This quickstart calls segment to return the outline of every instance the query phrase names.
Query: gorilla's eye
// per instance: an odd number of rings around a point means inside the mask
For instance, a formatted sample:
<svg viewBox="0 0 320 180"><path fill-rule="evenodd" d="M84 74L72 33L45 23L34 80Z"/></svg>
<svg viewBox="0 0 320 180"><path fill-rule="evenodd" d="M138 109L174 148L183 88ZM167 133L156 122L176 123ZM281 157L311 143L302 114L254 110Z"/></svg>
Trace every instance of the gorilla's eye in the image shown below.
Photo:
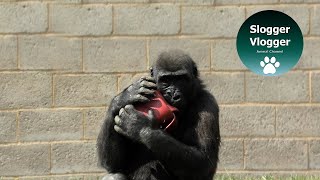
<svg viewBox="0 0 320 180"><path fill-rule="evenodd" d="M190 77L185 74L180 74L182 75L168 75L162 76L159 78L159 82L162 83L167 83L181 81L189 81L190 79Z"/></svg>
<svg viewBox="0 0 320 180"><path fill-rule="evenodd" d="M169 86L169 84L164 82L160 82L162 83L159 83L159 88L162 89L167 89Z"/></svg>
<svg viewBox="0 0 320 180"><path fill-rule="evenodd" d="M170 76L162 76L159 78L159 82L162 83L168 83L170 80Z"/></svg>
<svg viewBox="0 0 320 180"><path fill-rule="evenodd" d="M172 81L173 83L173 78L170 76L161 76L159 79L158 83L163 86L165 87L170 85L168 84L171 84Z"/></svg>
<svg viewBox="0 0 320 180"><path fill-rule="evenodd" d="M182 76L178 76L179 80L184 81L189 81L190 79L190 77L186 75L180 75Z"/></svg>

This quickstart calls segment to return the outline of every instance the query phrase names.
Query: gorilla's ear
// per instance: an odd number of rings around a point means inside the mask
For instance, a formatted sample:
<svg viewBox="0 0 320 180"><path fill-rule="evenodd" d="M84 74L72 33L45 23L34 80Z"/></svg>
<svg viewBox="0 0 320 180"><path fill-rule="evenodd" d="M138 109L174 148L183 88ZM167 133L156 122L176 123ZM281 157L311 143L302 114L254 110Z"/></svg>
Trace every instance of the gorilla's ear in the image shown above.
<svg viewBox="0 0 320 180"><path fill-rule="evenodd" d="M150 74L152 78L153 76L153 67L150 67Z"/></svg>

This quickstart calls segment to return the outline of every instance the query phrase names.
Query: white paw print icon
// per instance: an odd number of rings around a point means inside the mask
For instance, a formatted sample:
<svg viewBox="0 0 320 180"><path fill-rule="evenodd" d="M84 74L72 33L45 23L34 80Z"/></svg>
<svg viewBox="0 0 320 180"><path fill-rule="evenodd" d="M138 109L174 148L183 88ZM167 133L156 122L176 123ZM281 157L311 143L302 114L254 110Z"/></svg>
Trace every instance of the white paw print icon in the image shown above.
<svg viewBox="0 0 320 180"><path fill-rule="evenodd" d="M264 59L265 60L260 62L261 67L265 68L263 70L264 75L265 74L273 74L275 73L277 68L280 67L280 63L278 62L276 62L276 58L275 57L271 57L271 59L268 59L270 58L266 56Z"/></svg>

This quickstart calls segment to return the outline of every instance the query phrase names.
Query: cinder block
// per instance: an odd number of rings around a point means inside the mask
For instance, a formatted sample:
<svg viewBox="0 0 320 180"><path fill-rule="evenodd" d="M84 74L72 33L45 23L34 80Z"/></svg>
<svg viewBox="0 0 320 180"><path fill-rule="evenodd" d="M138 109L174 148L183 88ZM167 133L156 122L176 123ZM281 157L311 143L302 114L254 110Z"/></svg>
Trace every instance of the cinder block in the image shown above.
<svg viewBox="0 0 320 180"><path fill-rule="evenodd" d="M17 126L16 117L16 113L14 112L0 112L0 143L15 142L16 140L16 124Z"/></svg>
<svg viewBox="0 0 320 180"><path fill-rule="evenodd" d="M309 102L309 92L308 73L302 72L289 72L281 76L266 77L262 76L256 75L250 72L246 74L246 100L250 102L276 102L274 103L281 102Z"/></svg>
<svg viewBox="0 0 320 180"><path fill-rule="evenodd" d="M83 173L88 172L92 173L93 172L103 172L103 170L102 169L98 167L96 148L96 144L91 142L89 143L71 143L53 144L52 147L52 154L51 152L52 164L51 173L78 173L82 172Z"/></svg>
<svg viewBox="0 0 320 180"><path fill-rule="evenodd" d="M75 4L81 3L81 0L49 0L50 3L57 3L62 4L60 3L72 4L70 3Z"/></svg>
<svg viewBox="0 0 320 180"><path fill-rule="evenodd" d="M234 40L214 40L212 43L211 63L211 68L214 70L244 70L246 69L244 65L242 63L237 52L236 47L236 41Z"/></svg>
<svg viewBox="0 0 320 180"><path fill-rule="evenodd" d="M175 2L179 1L177 2L183 3L196 5L200 4L198 5L213 5L215 0L178 0Z"/></svg>
<svg viewBox="0 0 320 180"><path fill-rule="evenodd" d="M150 50L149 55L150 53L150 66L157 60L158 56L161 52L166 51L172 49L180 49L184 51L189 54L196 63L197 63L198 69L203 70L209 70L210 68L210 46L209 41L204 40L188 39L152 39L150 42L150 47L149 45Z"/></svg>
<svg viewBox="0 0 320 180"><path fill-rule="evenodd" d="M215 3L215 4L220 5L237 5L254 4L274 4L278 2L278 0L267 0L269 1L261 0L216 0Z"/></svg>
<svg viewBox="0 0 320 180"><path fill-rule="evenodd" d="M302 54L300 59L298 63L295 68L300 69L320 69L320 60L319 62L320 56L320 52L318 49L319 46L320 48L320 38L313 39L305 38L304 41L304 46Z"/></svg>
<svg viewBox="0 0 320 180"><path fill-rule="evenodd" d="M311 27L310 34L315 35L320 35L320 5L316 5L318 6L314 6L313 11L311 14ZM319 2L318 0L317 2Z"/></svg>
<svg viewBox="0 0 320 180"><path fill-rule="evenodd" d="M179 6L171 5L136 5L132 6L115 6L114 9L115 14L114 21L114 30L116 34L121 34L130 35L134 34L139 35L150 35L161 34L165 35L176 34L179 32L180 26L180 13Z"/></svg>
<svg viewBox="0 0 320 180"><path fill-rule="evenodd" d="M167 0L167 2L178 3L183 4L198 5L213 5L215 0ZM165 0L149 0L152 2L162 2Z"/></svg>
<svg viewBox="0 0 320 180"><path fill-rule="evenodd" d="M214 3L214 0L83 0L84 3L172 3L189 4L193 4L198 5L196 4L203 5L210 5Z"/></svg>
<svg viewBox="0 0 320 180"><path fill-rule="evenodd" d="M82 112L79 110L75 110L69 109L71 110L48 110L28 111L24 111L20 112L19 127L19 137L20 141L42 141L65 140L81 140L83 133Z"/></svg>
<svg viewBox="0 0 320 180"><path fill-rule="evenodd" d="M225 170L227 171L220 171L216 174L214 179L242 179L240 180L247 179L257 180L260 179L309 179L318 178L320 173L316 171L294 171L290 170L284 171L279 170L271 171L267 170L263 171L231 171Z"/></svg>
<svg viewBox="0 0 320 180"><path fill-rule="evenodd" d="M133 83L140 79L141 77L150 76L150 73L138 73L133 75L131 74L122 74L118 77L119 87L119 91L118 93L122 92L122 91Z"/></svg>
<svg viewBox="0 0 320 180"><path fill-rule="evenodd" d="M310 161L309 163L310 169L320 169L320 141L318 140L314 140L310 141L310 148L309 157L310 155L309 159Z"/></svg>
<svg viewBox="0 0 320 180"><path fill-rule="evenodd" d="M222 139L220 152L219 153L219 157L218 170L242 170L243 168L244 163L243 160L243 140L241 139Z"/></svg>
<svg viewBox="0 0 320 180"><path fill-rule="evenodd" d="M320 115L320 107L314 106L306 106L308 107L302 106L285 106L283 107L277 107L277 135L284 136L313 136L317 137L320 136L320 123L319 119Z"/></svg>
<svg viewBox="0 0 320 180"><path fill-rule="evenodd" d="M0 180L16 180L16 178L12 177L1 177L2 179Z"/></svg>
<svg viewBox="0 0 320 180"><path fill-rule="evenodd" d="M84 180L101 180L105 175L105 173L103 173L99 175L84 175Z"/></svg>
<svg viewBox="0 0 320 180"><path fill-rule="evenodd" d="M280 0L281 3L315 3L319 2L319 0Z"/></svg>
<svg viewBox="0 0 320 180"><path fill-rule="evenodd" d="M309 10L308 6L302 5L286 5L284 6L253 6L247 7L247 18L256 13L260 11L267 10L275 10L280 11L288 15L293 19L294 19L299 26L301 30L304 35L308 33L310 24L309 23Z"/></svg>
<svg viewBox="0 0 320 180"><path fill-rule="evenodd" d="M150 0L83 0L84 3L141 3L145 2L145 3L149 1Z"/></svg>
<svg viewBox="0 0 320 180"><path fill-rule="evenodd" d="M19 47L20 67L23 69L38 69L59 70L63 70L78 71L82 70L81 65L81 58L82 50L81 39L77 38L70 38L51 36L40 36L36 35L34 36L22 36L19 40Z"/></svg>
<svg viewBox="0 0 320 180"><path fill-rule="evenodd" d="M125 39L84 39L84 52L83 56L84 60L84 71L95 72L124 72L145 71L147 68L146 61L146 44L145 40Z"/></svg>
<svg viewBox="0 0 320 180"><path fill-rule="evenodd" d="M89 108L91 109L87 109L86 108L84 117L85 119L85 126L84 131L85 139L96 139L99 133L103 123L106 117L107 113L107 109L105 108Z"/></svg>
<svg viewBox="0 0 320 180"><path fill-rule="evenodd" d="M271 136L275 135L275 110L273 107L263 106L221 106L220 109L220 130L222 136L227 136L231 137L244 136L244 137L251 136L255 137L260 136Z"/></svg>
<svg viewBox="0 0 320 180"><path fill-rule="evenodd" d="M307 0L280 0L281 3L301 3Z"/></svg>
<svg viewBox="0 0 320 180"><path fill-rule="evenodd" d="M5 69L17 69L17 37L15 36L0 36L0 70Z"/></svg>
<svg viewBox="0 0 320 180"><path fill-rule="evenodd" d="M182 34L198 35L208 37L236 37L237 33L245 19L245 12L244 8L240 7L183 7L182 10Z"/></svg>
<svg viewBox="0 0 320 180"><path fill-rule="evenodd" d="M51 106L52 98L52 94L51 75L47 73L32 73L26 72L24 73L0 73L0 109L23 108L47 107Z"/></svg>
<svg viewBox="0 0 320 180"><path fill-rule="evenodd" d="M19 3L1 3L0 6L0 33L34 33L45 32L48 26L47 17L48 17L47 6L45 3L33 2L23 2Z"/></svg>
<svg viewBox="0 0 320 180"><path fill-rule="evenodd" d="M19 180L84 180L84 179L83 175L69 175L69 176L67 175L63 176L65 175L60 176L62 175L52 176L53 175L49 176L38 176L34 177L36 176L30 177L19 177ZM96 180L98 180L97 178Z"/></svg>
<svg viewBox="0 0 320 180"><path fill-rule="evenodd" d="M50 17L51 21L50 30L51 32L67 34L78 35L106 35L111 34L112 30L112 7L109 5L105 5L101 4L97 5L76 5L72 6L68 5L52 4L50 11Z"/></svg>
<svg viewBox="0 0 320 180"><path fill-rule="evenodd" d="M312 74L311 81L311 86L312 84L311 90L312 94L311 96L312 102L320 102L320 73L313 72Z"/></svg>
<svg viewBox="0 0 320 180"><path fill-rule="evenodd" d="M254 139L245 141L245 169L250 170L306 170L308 167L308 154L307 150L308 143L302 140L282 139Z"/></svg>
<svg viewBox="0 0 320 180"><path fill-rule="evenodd" d="M90 74L85 75L57 75L54 79L55 99L54 101L56 106L105 106L117 92L117 80L116 76L112 75Z"/></svg>
<svg viewBox="0 0 320 180"><path fill-rule="evenodd" d="M13 145L9 146L0 146L0 160L1 164L0 173L1 176L17 176L38 175L48 175L50 172L50 158L49 154L50 150L50 145Z"/></svg>
<svg viewBox="0 0 320 180"><path fill-rule="evenodd" d="M243 102L244 100L244 73L203 73L202 75L201 73L201 78L209 91L214 95L218 102L219 103L236 103Z"/></svg>

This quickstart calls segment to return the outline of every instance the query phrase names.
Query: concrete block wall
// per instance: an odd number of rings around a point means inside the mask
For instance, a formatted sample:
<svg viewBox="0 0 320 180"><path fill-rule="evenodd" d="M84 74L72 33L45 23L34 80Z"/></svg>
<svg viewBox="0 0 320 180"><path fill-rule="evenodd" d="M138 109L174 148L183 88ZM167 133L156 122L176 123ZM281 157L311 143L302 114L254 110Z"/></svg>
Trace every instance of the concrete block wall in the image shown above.
<svg viewBox="0 0 320 180"><path fill-rule="evenodd" d="M147 73L150 65L161 51L172 48L181 48L188 52L198 64L202 78L211 92L216 96L221 108L221 125L222 143L218 173L231 175L296 174L320 175L320 7L320 0L137 0L0 0L0 179L97 179L105 173L97 164L95 141L107 107L111 98L140 76ZM235 40L237 32L244 20L254 13L266 9L274 9L287 13L298 23L304 35L304 50L300 62L291 72L279 77L261 77L250 72L242 65L236 52Z"/></svg>

